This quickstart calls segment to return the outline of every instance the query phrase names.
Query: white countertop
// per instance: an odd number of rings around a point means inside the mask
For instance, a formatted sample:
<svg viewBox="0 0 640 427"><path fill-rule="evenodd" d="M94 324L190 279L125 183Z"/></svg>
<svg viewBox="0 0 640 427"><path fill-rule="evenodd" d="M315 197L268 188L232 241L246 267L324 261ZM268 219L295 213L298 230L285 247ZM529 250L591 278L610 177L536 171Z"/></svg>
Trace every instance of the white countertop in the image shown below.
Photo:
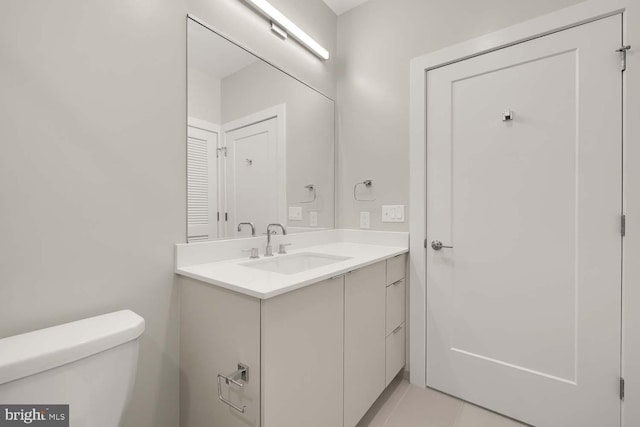
<svg viewBox="0 0 640 427"><path fill-rule="evenodd" d="M281 255L275 254L273 258L267 258L261 257L260 260L284 257L298 253L314 253L335 256L349 257L349 259L343 260L324 266L293 274L283 274L266 271L241 265L251 260L247 257L215 262L180 267L176 267L176 273L214 285L261 299L268 299L309 285L377 262L409 251L406 247L386 246L369 244L342 242L331 243L305 247L301 249L287 251L288 255Z"/></svg>

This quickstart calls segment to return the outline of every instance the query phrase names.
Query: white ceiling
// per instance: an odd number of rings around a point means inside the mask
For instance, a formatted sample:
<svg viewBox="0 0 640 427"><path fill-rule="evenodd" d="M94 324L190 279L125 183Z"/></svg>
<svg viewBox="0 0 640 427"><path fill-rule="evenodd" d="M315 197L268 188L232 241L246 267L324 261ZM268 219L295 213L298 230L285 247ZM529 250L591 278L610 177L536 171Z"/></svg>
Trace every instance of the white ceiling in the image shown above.
<svg viewBox="0 0 640 427"><path fill-rule="evenodd" d="M338 16L357 6L364 3L369 0L323 0Z"/></svg>
<svg viewBox="0 0 640 427"><path fill-rule="evenodd" d="M249 53L221 37L204 27L190 20L188 23L188 65L209 73L219 79L222 79L258 60L255 56Z"/></svg>

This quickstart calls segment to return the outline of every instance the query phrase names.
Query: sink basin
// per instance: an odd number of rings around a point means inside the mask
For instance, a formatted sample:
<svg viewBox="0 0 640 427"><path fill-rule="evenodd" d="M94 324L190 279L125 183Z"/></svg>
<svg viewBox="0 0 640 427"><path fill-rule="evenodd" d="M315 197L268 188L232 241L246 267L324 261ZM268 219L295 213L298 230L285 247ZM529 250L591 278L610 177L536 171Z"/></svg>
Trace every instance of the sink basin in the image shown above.
<svg viewBox="0 0 640 427"><path fill-rule="evenodd" d="M272 258L257 261L253 261L239 264L243 266L282 274L295 274L349 259L350 257L337 256L315 253L298 253L296 254L276 256Z"/></svg>

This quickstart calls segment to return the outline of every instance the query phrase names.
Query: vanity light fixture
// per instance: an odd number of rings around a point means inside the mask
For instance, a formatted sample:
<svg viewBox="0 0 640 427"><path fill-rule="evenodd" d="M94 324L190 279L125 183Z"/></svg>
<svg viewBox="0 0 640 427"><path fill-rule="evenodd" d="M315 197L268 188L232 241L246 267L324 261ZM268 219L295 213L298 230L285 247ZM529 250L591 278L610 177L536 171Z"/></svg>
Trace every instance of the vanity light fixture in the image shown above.
<svg viewBox="0 0 640 427"><path fill-rule="evenodd" d="M275 22L271 22L271 29L274 34L275 34L283 40L287 39L288 35L288 34L285 30L278 26Z"/></svg>
<svg viewBox="0 0 640 427"><path fill-rule="evenodd" d="M251 5L262 14L272 21L272 30L274 29L274 25L285 32L290 35L313 53L323 60L327 60L329 57L329 52L280 12L265 0L243 0Z"/></svg>

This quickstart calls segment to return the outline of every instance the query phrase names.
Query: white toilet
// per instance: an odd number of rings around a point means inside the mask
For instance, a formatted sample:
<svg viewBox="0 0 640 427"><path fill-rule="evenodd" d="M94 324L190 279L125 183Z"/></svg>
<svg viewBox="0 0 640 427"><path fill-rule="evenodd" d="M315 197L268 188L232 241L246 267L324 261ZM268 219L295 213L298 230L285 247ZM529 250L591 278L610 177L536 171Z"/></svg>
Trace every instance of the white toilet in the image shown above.
<svg viewBox="0 0 640 427"><path fill-rule="evenodd" d="M126 405L130 398L135 378L138 354L139 339L145 328L144 319L132 311L124 310L2 339L0 339L0 404L42 405L47 404L70 404L70 425L76 427L115 427L119 425Z"/></svg>

